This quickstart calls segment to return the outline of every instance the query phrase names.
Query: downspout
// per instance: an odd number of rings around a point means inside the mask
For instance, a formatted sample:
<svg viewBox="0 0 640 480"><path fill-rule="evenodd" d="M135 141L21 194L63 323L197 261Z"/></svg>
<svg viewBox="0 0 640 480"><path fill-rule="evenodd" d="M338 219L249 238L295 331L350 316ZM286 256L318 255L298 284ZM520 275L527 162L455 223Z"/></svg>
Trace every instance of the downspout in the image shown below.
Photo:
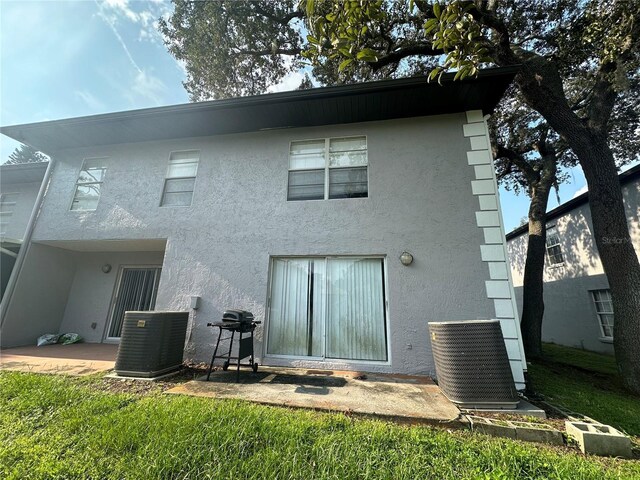
<svg viewBox="0 0 640 480"><path fill-rule="evenodd" d="M55 162L54 156L50 156L49 162L32 211L27 225L22 244L18 254L3 297L0 303L0 329L4 324L8 309L19 277L26 257L31 246L31 240L37 219L39 215Z"/></svg>

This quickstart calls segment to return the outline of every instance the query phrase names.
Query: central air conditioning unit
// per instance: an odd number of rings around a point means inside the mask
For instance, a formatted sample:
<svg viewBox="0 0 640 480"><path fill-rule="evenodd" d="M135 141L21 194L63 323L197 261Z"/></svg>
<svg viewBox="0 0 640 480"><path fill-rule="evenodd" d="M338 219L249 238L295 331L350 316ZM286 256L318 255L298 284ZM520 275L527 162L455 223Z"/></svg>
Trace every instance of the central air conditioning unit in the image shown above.
<svg viewBox="0 0 640 480"><path fill-rule="evenodd" d="M182 364L186 333L189 316L189 312L129 311L125 313L115 368L116 373L121 376L151 378L177 370Z"/></svg>
<svg viewBox="0 0 640 480"><path fill-rule="evenodd" d="M443 393L454 403L463 408L486 408L509 409L516 408L519 402L499 320L469 320L461 321L429 322L429 328L438 384Z"/></svg>

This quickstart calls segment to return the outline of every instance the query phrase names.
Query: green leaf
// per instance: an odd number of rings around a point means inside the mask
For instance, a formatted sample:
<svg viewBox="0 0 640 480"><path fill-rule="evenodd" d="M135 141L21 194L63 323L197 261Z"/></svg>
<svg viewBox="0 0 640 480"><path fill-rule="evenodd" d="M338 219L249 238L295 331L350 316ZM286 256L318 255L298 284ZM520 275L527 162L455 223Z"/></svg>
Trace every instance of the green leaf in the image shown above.
<svg viewBox="0 0 640 480"><path fill-rule="evenodd" d="M342 71L350 65L353 61L353 59L349 58L341 62L338 68L338 69L340 72Z"/></svg>
<svg viewBox="0 0 640 480"><path fill-rule="evenodd" d="M373 62L378 60L378 56L376 51L372 50L372 49L366 48L357 53L356 59L361 60L369 62Z"/></svg>
<svg viewBox="0 0 640 480"><path fill-rule="evenodd" d="M307 0L306 7L306 12L308 17L312 17L315 10L314 0Z"/></svg>
<svg viewBox="0 0 640 480"><path fill-rule="evenodd" d="M425 23L424 28L426 32L430 32L437 26L438 22L438 20L434 18L431 18Z"/></svg>
<svg viewBox="0 0 640 480"><path fill-rule="evenodd" d="M311 35L307 35L307 40L309 43L316 44L320 44L319 40L314 37Z"/></svg>
<svg viewBox="0 0 640 480"><path fill-rule="evenodd" d="M433 11L436 17L436 18L440 19L441 12L441 8L439 4L437 2L433 4Z"/></svg>

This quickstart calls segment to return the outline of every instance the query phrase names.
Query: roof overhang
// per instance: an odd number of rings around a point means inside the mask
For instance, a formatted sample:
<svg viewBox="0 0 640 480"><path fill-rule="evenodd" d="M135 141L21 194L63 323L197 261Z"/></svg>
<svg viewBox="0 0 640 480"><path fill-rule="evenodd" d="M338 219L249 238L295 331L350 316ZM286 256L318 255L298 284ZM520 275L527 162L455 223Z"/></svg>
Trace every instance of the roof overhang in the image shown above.
<svg viewBox="0 0 640 480"><path fill-rule="evenodd" d="M43 179L49 162L32 162L34 163L14 164L6 164L0 165L0 184L5 185L27 183L40 183Z"/></svg>
<svg viewBox="0 0 640 480"><path fill-rule="evenodd" d="M426 77L415 77L294 91L121 112L4 127L0 128L1 133L46 153L51 153L70 148L238 133L274 129L317 126L393 119L479 110L491 114L518 70L518 66L482 70L476 78L453 82L453 74L444 74L440 82L427 82Z"/></svg>

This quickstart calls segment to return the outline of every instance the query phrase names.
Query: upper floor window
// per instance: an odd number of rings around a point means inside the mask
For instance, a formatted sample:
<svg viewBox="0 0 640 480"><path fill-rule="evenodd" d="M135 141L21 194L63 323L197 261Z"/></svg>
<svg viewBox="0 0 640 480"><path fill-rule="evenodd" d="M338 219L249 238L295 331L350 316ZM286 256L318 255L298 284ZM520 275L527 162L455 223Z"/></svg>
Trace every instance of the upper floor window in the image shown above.
<svg viewBox="0 0 640 480"><path fill-rule="evenodd" d="M14 193L0 193L0 235L6 235L7 228L9 224L10 217L12 216L16 206L17 200L20 194L18 191Z"/></svg>
<svg viewBox="0 0 640 480"><path fill-rule="evenodd" d="M105 158L99 158L97 159L85 159L76 183L76 187L71 207L71 210L83 210L87 211L96 210L101 192L101 188L106 171L104 164Z"/></svg>
<svg viewBox="0 0 640 480"><path fill-rule="evenodd" d="M560 238L556 226L547 227L546 244L546 249L548 260L550 265L554 265L561 264L564 262L562 251L560 244Z"/></svg>
<svg viewBox="0 0 640 480"><path fill-rule="evenodd" d="M288 187L288 200L302 200L368 197L368 173L367 144L365 135L356 137L332 138L292 142L290 147Z"/></svg>
<svg viewBox="0 0 640 480"><path fill-rule="evenodd" d="M610 290L595 290L591 292L597 315L603 338L613 338L613 333L614 317Z"/></svg>
<svg viewBox="0 0 640 480"><path fill-rule="evenodd" d="M191 206L195 182L199 161L200 151L182 151L171 153L161 201L161 206Z"/></svg>

